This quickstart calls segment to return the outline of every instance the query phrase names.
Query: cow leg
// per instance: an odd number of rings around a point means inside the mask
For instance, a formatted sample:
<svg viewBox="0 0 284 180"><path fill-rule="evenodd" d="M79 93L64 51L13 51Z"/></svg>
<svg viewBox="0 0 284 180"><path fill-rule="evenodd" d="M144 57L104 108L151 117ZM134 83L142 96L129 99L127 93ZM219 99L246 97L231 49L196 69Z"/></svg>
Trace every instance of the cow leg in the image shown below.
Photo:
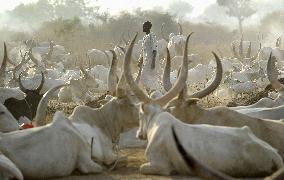
<svg viewBox="0 0 284 180"><path fill-rule="evenodd" d="M167 165L167 163L159 162L160 163L155 163L155 164L151 162L147 162L149 163L142 164L140 167L140 172L143 174L152 174L165 175L169 175L171 174L171 170Z"/></svg>
<svg viewBox="0 0 284 180"><path fill-rule="evenodd" d="M118 154L117 154L111 149L107 150L105 150L107 151L103 153L107 153L105 155L106 158L104 160L104 164L109 165L113 164L114 163L118 164L115 166L118 167L125 167L127 164L127 158L126 156L122 156Z"/></svg>
<svg viewBox="0 0 284 180"><path fill-rule="evenodd" d="M93 161L90 157L85 156L80 158L78 163L78 167L77 167L81 173L85 174L92 173L98 173L102 172L103 169L102 166Z"/></svg>
<svg viewBox="0 0 284 180"><path fill-rule="evenodd" d="M24 179L22 173L14 163L4 155L0 153L0 179L7 180L8 180L12 178L16 178L18 180L22 180Z"/></svg>

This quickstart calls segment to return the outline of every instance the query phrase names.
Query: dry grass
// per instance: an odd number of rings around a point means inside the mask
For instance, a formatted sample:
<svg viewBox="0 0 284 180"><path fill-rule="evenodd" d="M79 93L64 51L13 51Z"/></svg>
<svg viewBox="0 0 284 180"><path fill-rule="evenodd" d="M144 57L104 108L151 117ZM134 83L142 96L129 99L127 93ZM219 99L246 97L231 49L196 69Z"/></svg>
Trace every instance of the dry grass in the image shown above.
<svg viewBox="0 0 284 180"><path fill-rule="evenodd" d="M142 149L124 149L126 150L121 150L121 154L127 156L128 156L127 165L123 167L120 167L112 171L106 171L100 174L94 175L80 175L78 174L67 177L61 178L56 178L52 180L85 180L98 179L108 180L129 179L136 179L157 180L171 180L169 179L182 180L188 179L190 178L183 176L161 176L147 175L139 174L139 169L140 165L146 162L145 158L144 157L144 150ZM193 177L189 179L198 179Z"/></svg>

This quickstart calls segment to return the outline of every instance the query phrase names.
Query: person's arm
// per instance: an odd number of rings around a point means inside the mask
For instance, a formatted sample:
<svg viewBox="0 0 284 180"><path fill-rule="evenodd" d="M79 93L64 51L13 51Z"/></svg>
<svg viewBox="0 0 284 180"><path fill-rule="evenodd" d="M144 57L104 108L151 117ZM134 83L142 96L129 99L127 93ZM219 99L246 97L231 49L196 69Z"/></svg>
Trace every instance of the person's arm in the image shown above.
<svg viewBox="0 0 284 180"><path fill-rule="evenodd" d="M151 69L154 69L155 68L155 64L157 52L156 50L153 50L153 55L152 60Z"/></svg>
<svg viewBox="0 0 284 180"><path fill-rule="evenodd" d="M156 37L153 33L151 36L152 51L153 50L152 54L152 58L151 69L154 69L155 67L157 52L157 42Z"/></svg>

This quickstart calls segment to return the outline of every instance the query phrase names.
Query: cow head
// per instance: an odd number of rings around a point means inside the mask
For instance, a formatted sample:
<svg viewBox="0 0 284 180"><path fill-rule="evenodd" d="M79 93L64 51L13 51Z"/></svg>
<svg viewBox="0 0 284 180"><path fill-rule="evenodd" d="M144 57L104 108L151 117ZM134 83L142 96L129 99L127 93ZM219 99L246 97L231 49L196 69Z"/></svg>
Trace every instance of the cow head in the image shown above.
<svg viewBox="0 0 284 180"><path fill-rule="evenodd" d="M31 113L32 114L25 117L29 117L27 118L32 119L34 118L36 113L37 107L41 98L42 98L42 94L40 94L40 92L44 84L45 78L43 73L41 73L42 78L40 84L37 88L32 90L30 89L25 88L23 84L22 83L21 79L22 73L19 75L18 82L19 80L19 85L20 89L26 94L25 102L26 101L28 108ZM15 108L17 108L16 106Z"/></svg>
<svg viewBox="0 0 284 180"><path fill-rule="evenodd" d="M145 131L146 133L145 128L149 122L148 118L152 116L154 111L154 113L159 110L163 110L163 106L165 105L181 91L185 85L186 79L187 79L188 63L188 58L187 54L188 50L187 51L189 37L190 37L192 33L187 37L186 42L186 44L184 52L184 56L182 66L180 71L180 75L177 80L175 85L164 95L156 99L152 99L147 96L144 92L145 91L141 90L135 82L131 74L130 65L129 66L130 62L131 59L133 46L137 36L137 33L136 35L133 39L128 49L125 57L124 66L124 74L126 81L130 87L135 96L142 102L141 109L141 113L144 117L140 119L140 126L136 136L144 138L146 137Z"/></svg>

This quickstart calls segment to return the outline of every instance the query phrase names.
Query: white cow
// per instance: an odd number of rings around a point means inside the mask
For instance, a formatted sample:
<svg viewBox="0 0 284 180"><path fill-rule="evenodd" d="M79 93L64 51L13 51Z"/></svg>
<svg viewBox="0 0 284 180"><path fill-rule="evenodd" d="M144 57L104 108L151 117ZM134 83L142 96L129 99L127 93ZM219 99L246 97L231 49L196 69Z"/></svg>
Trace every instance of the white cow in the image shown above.
<svg viewBox="0 0 284 180"><path fill-rule="evenodd" d="M281 157L273 147L257 138L248 127L238 128L233 128L204 125L193 125L185 124L177 119L169 113L164 111L159 105L146 104L142 106L143 117L140 121L140 125L137 134L138 137L143 139L147 138L148 142L145 154L147 159L150 162L143 164L140 168L140 172L144 174L157 174L168 175L175 171L181 173L189 173L180 157L177 157L177 150L172 146L173 142L171 131L171 125L178 131L177 136L181 137L182 145L190 152L202 162L222 172L232 176L243 177L253 177L265 174L266 175L270 174L284 165ZM238 158L238 161L233 160Z"/></svg>
<svg viewBox="0 0 284 180"><path fill-rule="evenodd" d="M192 172L201 177L205 179L212 179L229 180L233 180L233 178L221 172L214 169L214 167L212 167L208 166L201 162L189 153L186 150L183 146L177 135L173 127L172 129L173 135L175 142L175 144L179 152L187 166ZM277 171L270 176L265 178L266 180L270 180L283 179L284 175L284 167L283 167Z"/></svg>
<svg viewBox="0 0 284 180"><path fill-rule="evenodd" d="M186 125L178 120L169 113L164 111L162 107L180 91L185 85L187 74L187 43L185 48L183 64L180 75L175 85L163 96L154 100L150 99L135 83L131 75L129 64L134 38L126 54L124 66L124 71L127 82L132 90L139 100L143 102L141 109L142 116L137 134L139 138L148 139L148 143L145 154L149 162L140 166L140 171L145 174L159 174L168 175L173 171L184 173L188 171L180 159L176 158L177 153L172 145L173 141L171 133L171 126L178 128L178 136L182 136L183 145L187 144L186 149L190 149L197 157L201 158L203 162L209 163L211 165L224 172L237 176L253 176L265 173L270 174L275 167L280 168L283 164L281 157L274 148L259 139L253 135L248 127L240 128L228 128L203 125L197 126ZM221 139L218 143L216 147L216 139ZM242 161L231 161L236 158ZM224 147L221 152L220 147ZM186 41L188 42L189 35ZM236 151L232 150L239 149Z"/></svg>
<svg viewBox="0 0 284 180"><path fill-rule="evenodd" d="M62 112L57 112L55 115L51 124L41 127L8 133L0 133L0 145L1 159L6 158L6 161L0 161L0 167L7 167L7 157L11 167L8 172L2 171L0 173L0 177L7 179L10 177L15 177L19 179L24 179L22 177L35 179L42 178L65 176L69 175L76 169L83 173L97 173L102 171L102 167L96 163L91 158L91 147L80 133L64 115ZM36 118L35 117L36 125L40 125L41 118L45 117L45 109L41 109L47 106L47 102L52 93L63 85L50 89L44 96L39 105ZM7 110L0 105L1 109L2 109L1 120L9 119L11 123L17 124L16 120L11 116ZM44 141L47 143L39 143ZM40 153L44 150L44 154Z"/></svg>
<svg viewBox="0 0 284 180"><path fill-rule="evenodd" d="M91 100L92 98L91 94L90 94L92 90L97 89L99 86L95 78L90 75L82 68L80 68L83 74L83 77L81 77L78 79L71 79L70 82L70 86L61 89L58 94L59 100L59 101L66 102L74 101L79 104L83 104L83 103Z"/></svg>
<svg viewBox="0 0 284 180"><path fill-rule="evenodd" d="M182 50L184 49L186 40L186 36L182 34L184 33L183 32L181 24L178 23L179 27L179 32L178 34L170 33L169 35L169 39L167 40L163 34L163 28L164 24L162 25L161 32L164 39L168 41L168 46L167 46L172 57L178 56L182 56L183 54Z"/></svg>
<svg viewBox="0 0 284 180"><path fill-rule="evenodd" d="M25 178L30 178L34 179L67 176L71 174L76 168L82 173L98 173L102 171L102 167L91 159L91 148L85 139L66 117L62 112L57 112L55 115L51 124L41 127L3 134L0 135L0 150L8 159L12 161ZM17 177L15 173L12 177Z"/></svg>
<svg viewBox="0 0 284 180"><path fill-rule="evenodd" d="M90 66L101 65L103 65L105 67L109 67L111 64L111 60L113 59L113 55L111 51L109 50L104 50L92 49L87 51L87 57L88 57L90 62ZM119 61L120 63L124 57L124 49L122 47L116 46L115 46L113 50L116 54Z"/></svg>
<svg viewBox="0 0 284 180"><path fill-rule="evenodd" d="M283 113L284 109L284 105L279 106L270 108L264 108L266 107L260 108L245 108L237 110L236 111L243 114L248 115L248 116L257 118L264 119L279 120L284 119L284 115Z"/></svg>

